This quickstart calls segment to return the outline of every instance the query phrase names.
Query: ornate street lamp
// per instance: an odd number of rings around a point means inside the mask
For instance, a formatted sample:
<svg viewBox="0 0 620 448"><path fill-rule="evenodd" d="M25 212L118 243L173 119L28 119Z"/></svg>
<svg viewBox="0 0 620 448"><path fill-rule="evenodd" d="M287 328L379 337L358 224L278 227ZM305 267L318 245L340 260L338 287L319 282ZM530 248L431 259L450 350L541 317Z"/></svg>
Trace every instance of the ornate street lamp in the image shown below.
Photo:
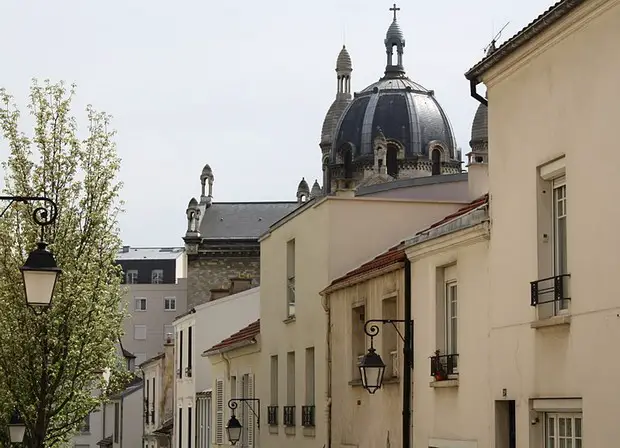
<svg viewBox="0 0 620 448"><path fill-rule="evenodd" d="M377 354L371 339L371 346L368 351L368 352L363 358L358 367L360 371L363 388L367 390L371 394L373 394L382 387L383 379L386 366L382 360L379 354Z"/></svg>
<svg viewBox="0 0 620 448"><path fill-rule="evenodd" d="M47 250L47 244L41 240L37 244L37 248L30 253L24 265L21 269L23 279L26 301L29 306L50 307L57 280L62 271L58 267L52 253ZM44 202L50 206L50 211L44 207L36 207L32 215L33 221L42 227L42 239L43 237L43 228L55 222L57 215L57 207L54 201L46 197L32 196L0 196L0 200L10 202L0 213L1 218L13 203Z"/></svg>
<svg viewBox="0 0 620 448"><path fill-rule="evenodd" d="M256 398L233 398L228 401L228 406L231 410L232 414L226 426L228 437L230 444L234 446L241 438L243 426L237 418L235 414L235 409L237 409L239 403L245 403L256 418L257 426L260 431L260 399ZM250 403L256 403L258 412L254 408Z"/></svg>
<svg viewBox="0 0 620 448"><path fill-rule="evenodd" d="M26 428L22 418L17 409L14 410L9 423L9 427L10 439L11 443L23 443Z"/></svg>

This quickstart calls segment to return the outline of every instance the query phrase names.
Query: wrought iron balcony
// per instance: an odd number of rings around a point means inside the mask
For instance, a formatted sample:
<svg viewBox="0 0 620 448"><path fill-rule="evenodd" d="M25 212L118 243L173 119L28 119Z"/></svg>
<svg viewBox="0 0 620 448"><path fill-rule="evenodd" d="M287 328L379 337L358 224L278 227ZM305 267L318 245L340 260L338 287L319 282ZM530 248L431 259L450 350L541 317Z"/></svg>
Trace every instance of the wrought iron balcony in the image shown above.
<svg viewBox="0 0 620 448"><path fill-rule="evenodd" d="M557 303L560 309L568 308L568 301L571 300L568 293L568 279L570 278L570 274L562 274L530 282L531 300L531 306L535 306L548 303Z"/></svg>
<svg viewBox="0 0 620 448"><path fill-rule="evenodd" d="M192 376L192 368L193 367L189 366L185 368L185 373L186 377L191 378Z"/></svg>
<svg viewBox="0 0 620 448"><path fill-rule="evenodd" d="M307 406L302 406L302 426L305 427L314 427L315 425L315 407L314 405L311 405Z"/></svg>
<svg viewBox="0 0 620 448"><path fill-rule="evenodd" d="M458 364L458 354L440 355L437 351L435 355L430 358L431 362L431 375L438 381L446 380L449 379L449 376L458 374L457 368Z"/></svg>
<svg viewBox="0 0 620 448"><path fill-rule="evenodd" d="M284 406L283 411L284 425L290 427L295 426L295 406Z"/></svg>
<svg viewBox="0 0 620 448"><path fill-rule="evenodd" d="M177 372L177 378L182 378L182 369L178 368L176 374Z"/></svg>
<svg viewBox="0 0 620 448"><path fill-rule="evenodd" d="M267 411L268 425L273 426L277 426L278 424L278 407L277 405L267 406Z"/></svg>

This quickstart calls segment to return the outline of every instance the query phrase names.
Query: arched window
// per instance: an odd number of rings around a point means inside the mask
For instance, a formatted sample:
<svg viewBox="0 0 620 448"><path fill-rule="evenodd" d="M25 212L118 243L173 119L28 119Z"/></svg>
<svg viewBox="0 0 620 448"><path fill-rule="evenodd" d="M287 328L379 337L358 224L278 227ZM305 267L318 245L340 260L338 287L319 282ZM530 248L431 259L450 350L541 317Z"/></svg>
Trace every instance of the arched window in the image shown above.
<svg viewBox="0 0 620 448"><path fill-rule="evenodd" d="M431 154L432 168L432 175L437 175L441 174L441 153L439 149L434 149Z"/></svg>
<svg viewBox="0 0 620 448"><path fill-rule="evenodd" d="M330 158L326 157L323 160L323 191L328 194L331 190L331 179L329 167L329 159Z"/></svg>
<svg viewBox="0 0 620 448"><path fill-rule="evenodd" d="M398 147L393 144L388 144L386 158L386 162L387 174L393 177L397 177L398 173Z"/></svg>
<svg viewBox="0 0 620 448"><path fill-rule="evenodd" d="M350 147L345 150L344 155L344 178L349 179L353 178L352 154L352 153L351 149Z"/></svg>

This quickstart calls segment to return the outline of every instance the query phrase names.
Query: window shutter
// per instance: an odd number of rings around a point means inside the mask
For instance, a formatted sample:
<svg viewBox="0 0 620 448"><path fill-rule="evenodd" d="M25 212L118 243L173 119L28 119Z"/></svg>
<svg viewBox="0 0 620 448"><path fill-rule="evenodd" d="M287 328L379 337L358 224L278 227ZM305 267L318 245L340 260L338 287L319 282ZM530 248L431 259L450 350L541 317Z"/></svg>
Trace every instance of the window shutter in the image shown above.
<svg viewBox="0 0 620 448"><path fill-rule="evenodd" d="M260 415L260 409L257 402L249 402L253 408L254 412L251 411L249 412L248 417L249 424L248 425L248 448L254 448L255 421L256 419L254 413L255 412L257 415ZM254 398L254 377L251 373L247 375L248 381L248 398Z"/></svg>
<svg viewBox="0 0 620 448"><path fill-rule="evenodd" d="M224 382L221 378L216 380L215 401L215 419L214 444L224 444Z"/></svg>

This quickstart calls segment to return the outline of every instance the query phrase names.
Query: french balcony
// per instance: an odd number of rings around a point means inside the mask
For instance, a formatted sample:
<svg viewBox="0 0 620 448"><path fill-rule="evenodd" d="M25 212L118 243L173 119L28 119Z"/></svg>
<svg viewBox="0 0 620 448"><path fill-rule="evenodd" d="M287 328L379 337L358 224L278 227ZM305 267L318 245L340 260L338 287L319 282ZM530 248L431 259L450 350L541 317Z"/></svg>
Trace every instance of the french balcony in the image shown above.
<svg viewBox="0 0 620 448"><path fill-rule="evenodd" d="M192 376L192 366L189 366L185 368L185 375L187 378L191 378Z"/></svg>
<svg viewBox="0 0 620 448"><path fill-rule="evenodd" d="M302 426L307 428L310 427L314 427L315 425L315 406L313 405L309 405L307 406L302 406Z"/></svg>
<svg viewBox="0 0 620 448"><path fill-rule="evenodd" d="M268 425L273 426L277 426L278 424L278 407L277 405L267 406L267 420Z"/></svg>
<svg viewBox="0 0 620 448"><path fill-rule="evenodd" d="M295 406L284 406L283 410L284 426L290 427L294 427L295 425Z"/></svg>
<svg viewBox="0 0 620 448"><path fill-rule="evenodd" d="M431 376L434 377L435 381L444 381L454 379L458 374L458 354L454 354L442 355L437 353L430 358Z"/></svg>
<svg viewBox="0 0 620 448"><path fill-rule="evenodd" d="M569 290L569 286L570 274L562 274L530 282L530 305L537 308L537 317L539 321L558 321L557 324L569 323L569 305L571 300ZM532 327L545 326L544 324L539 325L537 324Z"/></svg>

